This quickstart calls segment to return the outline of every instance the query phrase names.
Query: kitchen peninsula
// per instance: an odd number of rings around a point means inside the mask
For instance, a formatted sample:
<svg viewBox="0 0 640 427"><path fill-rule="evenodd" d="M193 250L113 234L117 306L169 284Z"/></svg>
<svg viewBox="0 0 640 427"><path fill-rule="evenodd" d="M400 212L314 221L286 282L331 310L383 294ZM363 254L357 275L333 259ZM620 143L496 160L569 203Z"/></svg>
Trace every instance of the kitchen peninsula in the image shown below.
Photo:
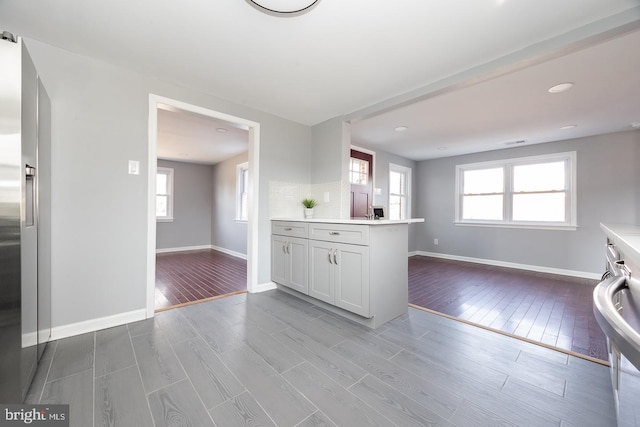
<svg viewBox="0 0 640 427"><path fill-rule="evenodd" d="M421 218L400 220L285 219L272 219L271 256L271 277L280 289L368 327L375 328L407 312L408 302L408 224L425 221Z"/></svg>

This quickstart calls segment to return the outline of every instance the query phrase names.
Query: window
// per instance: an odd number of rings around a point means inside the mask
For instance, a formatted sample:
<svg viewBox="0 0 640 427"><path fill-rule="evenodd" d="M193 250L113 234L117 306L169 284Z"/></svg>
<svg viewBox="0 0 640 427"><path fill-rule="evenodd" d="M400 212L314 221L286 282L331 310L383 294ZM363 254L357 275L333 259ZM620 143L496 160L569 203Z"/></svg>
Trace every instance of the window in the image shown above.
<svg viewBox="0 0 640 427"><path fill-rule="evenodd" d="M411 169L409 168L393 164L389 164L389 203L388 218L394 220L410 218L410 201L409 197L410 193L411 173Z"/></svg>
<svg viewBox="0 0 640 427"><path fill-rule="evenodd" d="M365 160L360 159L351 157L350 160L350 170L349 168L350 183L353 184L367 185L368 181L369 171L369 162Z"/></svg>
<svg viewBox="0 0 640 427"><path fill-rule="evenodd" d="M173 221L173 181L174 171L172 168L158 167L156 175L156 219L159 221Z"/></svg>
<svg viewBox="0 0 640 427"><path fill-rule="evenodd" d="M456 222L460 224L475 224L509 226L552 227L576 228L576 191L575 172L576 152L557 154L462 165L456 166Z"/></svg>
<svg viewBox="0 0 640 427"><path fill-rule="evenodd" d="M248 163L238 164L236 168L236 220L241 221L248 221L248 184L249 186L248 178L249 176Z"/></svg>

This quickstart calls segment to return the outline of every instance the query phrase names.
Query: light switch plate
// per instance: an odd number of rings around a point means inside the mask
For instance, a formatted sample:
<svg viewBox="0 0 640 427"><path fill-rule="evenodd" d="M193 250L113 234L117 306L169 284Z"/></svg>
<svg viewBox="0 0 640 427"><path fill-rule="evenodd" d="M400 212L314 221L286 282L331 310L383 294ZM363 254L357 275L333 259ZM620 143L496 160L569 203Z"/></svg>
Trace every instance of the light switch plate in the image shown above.
<svg viewBox="0 0 640 427"><path fill-rule="evenodd" d="M133 160L129 160L128 167L128 173L132 175L139 175L140 171L140 162L138 161Z"/></svg>

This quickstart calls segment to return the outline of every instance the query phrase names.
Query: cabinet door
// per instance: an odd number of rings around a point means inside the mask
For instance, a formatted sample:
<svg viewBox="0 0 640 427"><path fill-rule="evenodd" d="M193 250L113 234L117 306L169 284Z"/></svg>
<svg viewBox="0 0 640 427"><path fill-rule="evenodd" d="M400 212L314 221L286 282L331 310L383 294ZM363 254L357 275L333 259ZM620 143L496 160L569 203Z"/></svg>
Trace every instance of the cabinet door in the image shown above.
<svg viewBox="0 0 640 427"><path fill-rule="evenodd" d="M284 285L287 283L287 265L288 257L286 253L286 248L287 238L282 236L273 235L271 239L271 280L276 283Z"/></svg>
<svg viewBox="0 0 640 427"><path fill-rule="evenodd" d="M287 281L286 285L293 289L308 295L308 241L309 240L289 237L286 249L288 261L287 270Z"/></svg>
<svg viewBox="0 0 640 427"><path fill-rule="evenodd" d="M337 255L334 262L335 299L334 304L339 307L365 317L370 317L370 303L369 292L370 286L369 279L369 248L364 246L341 244L333 244L337 251Z"/></svg>
<svg viewBox="0 0 640 427"><path fill-rule="evenodd" d="M333 251L334 245L328 242L309 240L309 296L319 299L328 303L334 304L334 276Z"/></svg>

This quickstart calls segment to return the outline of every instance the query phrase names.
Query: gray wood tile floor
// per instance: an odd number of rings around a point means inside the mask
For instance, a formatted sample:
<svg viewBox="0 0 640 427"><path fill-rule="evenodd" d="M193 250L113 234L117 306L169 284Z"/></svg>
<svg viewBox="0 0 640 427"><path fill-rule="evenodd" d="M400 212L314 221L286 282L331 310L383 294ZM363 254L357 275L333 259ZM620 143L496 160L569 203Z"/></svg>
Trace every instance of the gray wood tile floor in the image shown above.
<svg viewBox="0 0 640 427"><path fill-rule="evenodd" d="M608 367L411 308L409 313L372 331L276 290L258 294L243 294L159 313L151 319L50 343L28 395L28 403L70 403L71 425L80 427L117 426L129 427L148 426L448 426L615 426L615 415Z"/></svg>

